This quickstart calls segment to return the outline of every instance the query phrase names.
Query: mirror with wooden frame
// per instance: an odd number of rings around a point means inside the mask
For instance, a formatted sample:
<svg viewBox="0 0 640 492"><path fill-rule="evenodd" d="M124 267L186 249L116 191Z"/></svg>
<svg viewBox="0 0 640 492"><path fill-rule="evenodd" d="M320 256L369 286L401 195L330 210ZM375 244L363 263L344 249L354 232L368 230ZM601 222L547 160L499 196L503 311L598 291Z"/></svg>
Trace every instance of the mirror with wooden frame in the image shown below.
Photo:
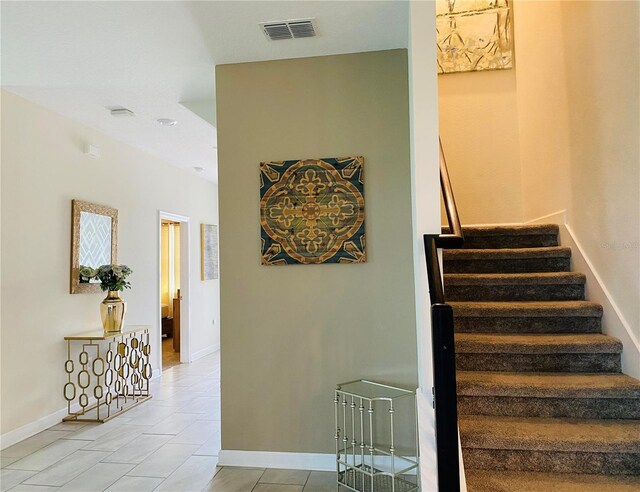
<svg viewBox="0 0 640 492"><path fill-rule="evenodd" d="M94 278L83 276L82 273L106 264L117 264L117 239L118 213L117 209L84 201L72 200L71 282L70 292L74 294L83 293L93 293L100 292L100 281Z"/></svg>

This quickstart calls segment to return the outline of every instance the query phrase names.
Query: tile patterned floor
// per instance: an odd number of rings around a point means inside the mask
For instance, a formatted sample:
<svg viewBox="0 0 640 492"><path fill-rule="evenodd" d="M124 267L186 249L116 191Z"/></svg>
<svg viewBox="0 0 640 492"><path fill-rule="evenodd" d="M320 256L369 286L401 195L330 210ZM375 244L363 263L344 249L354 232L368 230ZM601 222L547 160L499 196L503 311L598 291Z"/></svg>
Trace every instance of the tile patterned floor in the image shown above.
<svg viewBox="0 0 640 492"><path fill-rule="evenodd" d="M324 492L335 491L335 474L293 470L226 468L216 467L220 445L220 360L217 352L190 364L179 364L163 372L162 377L151 385L153 398L119 417L102 424L62 423L1 451L0 491L23 492L68 492L139 492L154 491L177 492Z"/></svg>

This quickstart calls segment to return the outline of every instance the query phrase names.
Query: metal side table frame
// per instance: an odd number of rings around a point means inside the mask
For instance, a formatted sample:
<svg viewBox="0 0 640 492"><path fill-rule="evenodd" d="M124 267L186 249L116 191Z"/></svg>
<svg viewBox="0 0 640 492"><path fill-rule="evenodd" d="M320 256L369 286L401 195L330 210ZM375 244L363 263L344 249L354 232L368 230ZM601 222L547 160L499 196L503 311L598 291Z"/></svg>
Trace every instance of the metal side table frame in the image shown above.
<svg viewBox="0 0 640 492"><path fill-rule="evenodd" d="M67 359L64 366L67 378L63 393L68 406L68 415L62 421L105 422L151 398L150 385L152 370L150 361L151 347L149 340L150 325L126 326L121 333L108 334L101 329L64 338L67 343Z"/></svg>
<svg viewBox="0 0 640 492"><path fill-rule="evenodd" d="M336 388L334 401L335 405L337 490L342 486L355 492L410 492L419 490L419 457L415 397L415 391L366 380L358 380L340 384ZM412 424L416 431L416 447L414 456L401 455L397 452L396 433L396 414L398 400L413 398L414 415ZM386 410L387 416L388 446L384 450L382 444L376 444L376 428L379 424L380 414ZM411 478L415 478L414 484Z"/></svg>

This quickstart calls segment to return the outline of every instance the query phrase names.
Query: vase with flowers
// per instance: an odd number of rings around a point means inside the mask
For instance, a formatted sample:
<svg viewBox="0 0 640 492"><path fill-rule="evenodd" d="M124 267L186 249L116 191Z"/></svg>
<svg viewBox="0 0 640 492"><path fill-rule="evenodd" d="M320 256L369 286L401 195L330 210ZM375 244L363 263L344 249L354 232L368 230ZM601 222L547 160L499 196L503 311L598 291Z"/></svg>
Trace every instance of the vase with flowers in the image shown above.
<svg viewBox="0 0 640 492"><path fill-rule="evenodd" d="M98 267L93 276L99 280L102 291L106 291L107 295L100 305L101 318L105 333L120 333L122 330L127 304L120 296L120 292L131 287L130 283L125 279L133 272L127 265L113 265L109 264Z"/></svg>

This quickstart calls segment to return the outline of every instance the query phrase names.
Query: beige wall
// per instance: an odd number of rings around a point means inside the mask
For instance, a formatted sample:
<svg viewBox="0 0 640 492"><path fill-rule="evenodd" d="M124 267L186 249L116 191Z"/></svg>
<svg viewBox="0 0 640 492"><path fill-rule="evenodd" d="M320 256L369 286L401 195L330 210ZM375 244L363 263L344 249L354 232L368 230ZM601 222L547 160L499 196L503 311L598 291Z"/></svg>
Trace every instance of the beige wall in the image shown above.
<svg viewBox="0 0 640 492"><path fill-rule="evenodd" d="M566 75L570 130L572 200L570 208L570 223L595 268L600 274L636 335L640 339L640 56L640 3L636 2L570 2L563 5L564 48L567 68Z"/></svg>
<svg viewBox="0 0 640 492"><path fill-rule="evenodd" d="M635 332L636 342L640 335L640 123L640 6L639 2L615 1L605 2L591 1L537 2L516 2L516 24L518 99L525 221L566 209L568 225L617 305L629 328ZM626 343L626 350L634 350L630 343Z"/></svg>
<svg viewBox="0 0 640 492"><path fill-rule="evenodd" d="M476 224L521 222L523 217L522 184L518 138L518 116L516 100L516 78L514 70L493 71L444 74L438 75L439 99L440 133L461 220L465 224ZM442 223L446 225L446 216L443 215Z"/></svg>
<svg viewBox="0 0 640 492"><path fill-rule="evenodd" d="M86 127L2 90L2 221L2 296L1 331L2 381L1 431L3 435L51 415L67 405L61 393L65 377L63 365L66 356L64 336L100 327L99 304L103 294L69 295L71 218L71 199L76 198L111 206L119 210L119 262L130 265L134 272L131 277L132 289L122 293L128 304L127 323L132 324L150 324L154 326L155 370L160 351L156 334L159 309L158 272L159 209L191 217L191 347L194 352L218 345L218 281L201 282L199 274L199 222L216 223L216 185L170 165ZM82 154L82 146L89 142L100 147L102 155L98 160Z"/></svg>
<svg viewBox="0 0 640 492"><path fill-rule="evenodd" d="M619 311L606 312L607 297L592 299L605 304L605 330L625 341L625 369L638 372L640 329L640 192L640 100L640 76L639 3L624 1L533 1L515 0L514 8L515 70L440 76L440 128L463 223L494 223L528 221L566 210L568 226ZM590 293L597 295L593 285Z"/></svg>
<svg viewBox="0 0 640 492"><path fill-rule="evenodd" d="M517 82L517 107L519 134L520 159L522 166L522 196L525 220L531 220L569 207L571 200L569 117L567 96L566 63L571 54L566 54L562 43L563 35L563 22L562 1L515 1L516 65L515 74Z"/></svg>
<svg viewBox="0 0 640 492"><path fill-rule="evenodd" d="M332 393L336 383L364 377L415 387L417 380L415 314L412 258L407 55L403 50L221 66L216 70L220 200L220 222L222 350L222 449L328 453L334 452ZM259 185L259 161L363 154L365 158L365 202L368 263L362 264L260 266Z"/></svg>

